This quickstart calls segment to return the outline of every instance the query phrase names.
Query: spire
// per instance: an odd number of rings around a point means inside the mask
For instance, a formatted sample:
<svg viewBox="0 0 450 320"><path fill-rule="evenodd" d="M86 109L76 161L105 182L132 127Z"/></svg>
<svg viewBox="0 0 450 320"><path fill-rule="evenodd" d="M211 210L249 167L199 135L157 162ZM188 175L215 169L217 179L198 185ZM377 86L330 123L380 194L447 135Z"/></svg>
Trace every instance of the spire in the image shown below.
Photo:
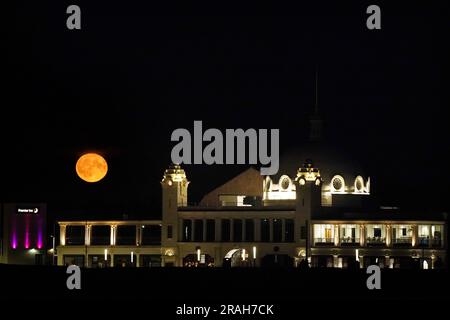
<svg viewBox="0 0 450 320"><path fill-rule="evenodd" d="M322 131L322 122L321 118L319 114L318 97L318 68L316 65L315 80L315 101L314 112L312 116L310 116L310 141L317 141L321 139Z"/></svg>
<svg viewBox="0 0 450 320"><path fill-rule="evenodd" d="M315 111L314 115L318 116L318 110L319 112L318 105L318 69L316 65L315 82Z"/></svg>

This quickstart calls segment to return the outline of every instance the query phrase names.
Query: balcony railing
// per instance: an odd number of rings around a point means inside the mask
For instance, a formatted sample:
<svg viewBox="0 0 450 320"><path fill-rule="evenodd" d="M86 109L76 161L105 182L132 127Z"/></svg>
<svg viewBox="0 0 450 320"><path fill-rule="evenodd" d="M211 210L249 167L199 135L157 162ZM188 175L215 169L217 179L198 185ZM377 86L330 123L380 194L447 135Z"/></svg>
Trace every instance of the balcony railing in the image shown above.
<svg viewBox="0 0 450 320"><path fill-rule="evenodd" d="M360 244L360 240L359 238L343 237L345 238L341 238L340 241L341 246L358 246Z"/></svg>
<svg viewBox="0 0 450 320"><path fill-rule="evenodd" d="M334 239L332 238L314 238L314 244L317 246L333 246L334 244Z"/></svg>
<svg viewBox="0 0 450 320"><path fill-rule="evenodd" d="M136 237L134 236L126 236L128 237L123 236L121 237L117 237L116 240L116 245L121 246L132 246L136 245Z"/></svg>
<svg viewBox="0 0 450 320"><path fill-rule="evenodd" d="M100 236L96 237L91 237L91 245L109 245L110 243L110 238L108 237L103 237Z"/></svg>
<svg viewBox="0 0 450 320"><path fill-rule="evenodd" d="M429 247L429 246L437 248L442 247L442 240L438 238L431 239L427 236L422 236L424 237L418 237L418 241L417 245L420 247Z"/></svg>
<svg viewBox="0 0 450 320"><path fill-rule="evenodd" d="M368 237L366 240L367 245L370 246L385 246L386 244L386 239L382 237Z"/></svg>
<svg viewBox="0 0 450 320"><path fill-rule="evenodd" d="M431 240L432 247L442 247L442 243L441 239L435 239Z"/></svg>
<svg viewBox="0 0 450 320"><path fill-rule="evenodd" d="M411 246L412 244L412 237L403 237L399 238L394 238L392 241L393 245L396 246L400 247L403 246Z"/></svg>
<svg viewBox="0 0 450 320"><path fill-rule="evenodd" d="M428 236L421 236L423 237L418 237L418 240L417 245L420 247L428 247L430 244L430 240Z"/></svg>
<svg viewBox="0 0 450 320"><path fill-rule="evenodd" d="M66 241L65 244L69 246L72 245L74 246L79 245L84 245L85 243L85 238L83 237L66 237Z"/></svg>

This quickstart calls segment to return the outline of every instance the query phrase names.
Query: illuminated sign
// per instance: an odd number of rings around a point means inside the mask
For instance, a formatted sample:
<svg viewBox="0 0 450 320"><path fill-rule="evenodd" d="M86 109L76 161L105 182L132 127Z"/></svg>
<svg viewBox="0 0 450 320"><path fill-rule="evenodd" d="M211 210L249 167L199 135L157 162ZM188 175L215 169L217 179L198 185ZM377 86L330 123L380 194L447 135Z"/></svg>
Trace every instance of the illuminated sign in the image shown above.
<svg viewBox="0 0 450 320"><path fill-rule="evenodd" d="M22 207L17 207L16 213L19 214L39 214L39 208L37 207L30 207L26 208Z"/></svg>

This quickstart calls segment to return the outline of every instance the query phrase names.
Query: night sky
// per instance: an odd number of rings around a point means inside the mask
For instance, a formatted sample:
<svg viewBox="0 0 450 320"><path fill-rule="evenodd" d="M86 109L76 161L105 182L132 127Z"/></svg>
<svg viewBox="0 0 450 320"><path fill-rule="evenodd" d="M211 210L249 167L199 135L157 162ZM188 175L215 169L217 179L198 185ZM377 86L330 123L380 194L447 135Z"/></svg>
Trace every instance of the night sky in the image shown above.
<svg viewBox="0 0 450 320"><path fill-rule="evenodd" d="M382 30L371 31L366 28L366 8L370 3L302 4L295 7L201 8L176 5L161 7L125 2L96 4L74 1L18 2L10 14L15 16L7 40L7 65L12 72L6 83L1 110L1 202L47 201L50 215L60 217L106 218L125 213L132 217L159 217L161 204L160 182L164 169L170 164L171 134L175 128L186 128L193 132L193 120L202 120L205 128L280 128L281 153L291 147L301 147L308 139L308 119L314 108L316 68L319 73L319 108L324 121L324 139L361 163L372 178L372 185L380 203L418 210L449 210L448 192L450 174L448 148L448 68L449 13L443 2L419 6L411 2L392 4L378 2L382 11ZM243 170L245 166L205 166L186 167L190 184L190 200L199 201L202 194ZM109 170L107 177L98 184L87 184L77 177L74 169L77 158L87 151L99 152L108 160ZM71 31L66 28L66 7L71 4L79 4L82 12L82 29Z"/></svg>

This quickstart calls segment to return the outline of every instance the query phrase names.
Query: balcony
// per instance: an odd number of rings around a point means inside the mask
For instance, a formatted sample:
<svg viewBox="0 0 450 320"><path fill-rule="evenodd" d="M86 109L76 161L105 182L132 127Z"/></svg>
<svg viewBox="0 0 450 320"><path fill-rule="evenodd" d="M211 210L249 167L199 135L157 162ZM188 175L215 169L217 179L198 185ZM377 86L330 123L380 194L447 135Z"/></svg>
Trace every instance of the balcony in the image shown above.
<svg viewBox="0 0 450 320"><path fill-rule="evenodd" d="M430 240L428 236L424 236L422 237L418 237L418 239L417 246L420 247L429 247L430 245Z"/></svg>
<svg viewBox="0 0 450 320"><path fill-rule="evenodd" d="M317 246L334 246L334 239L332 238L314 238L314 244Z"/></svg>
<svg viewBox="0 0 450 320"><path fill-rule="evenodd" d="M358 238L347 237L343 238L340 238L340 242L341 246L359 246L360 244L360 239Z"/></svg>
<svg viewBox="0 0 450 320"><path fill-rule="evenodd" d="M116 242L116 246L135 246L136 244L136 237L134 236L124 237L124 236L122 237L117 237Z"/></svg>
<svg viewBox="0 0 450 320"><path fill-rule="evenodd" d="M85 245L85 241L84 237L67 237L66 235L66 240L65 244L68 246L80 246Z"/></svg>
<svg viewBox="0 0 450 320"><path fill-rule="evenodd" d="M442 240L437 238L438 239L432 239L431 242L432 247L437 248L443 247L442 246Z"/></svg>
<svg viewBox="0 0 450 320"><path fill-rule="evenodd" d="M366 240L367 247L368 246L375 247L379 247L386 246L386 239L382 237L368 237Z"/></svg>
<svg viewBox="0 0 450 320"><path fill-rule="evenodd" d="M91 237L91 245L106 245L106 246L110 245L110 237L102 237L100 236L94 237L95 236Z"/></svg>
<svg viewBox="0 0 450 320"><path fill-rule="evenodd" d="M412 245L412 238L410 237L400 237L402 238L397 238L392 240L392 243L394 247L411 247Z"/></svg>
<svg viewBox="0 0 450 320"><path fill-rule="evenodd" d="M418 244L416 244L420 247L425 247L423 248L429 247L438 248L442 247L442 240L438 238L432 239L431 239L428 237L419 237L418 240Z"/></svg>

